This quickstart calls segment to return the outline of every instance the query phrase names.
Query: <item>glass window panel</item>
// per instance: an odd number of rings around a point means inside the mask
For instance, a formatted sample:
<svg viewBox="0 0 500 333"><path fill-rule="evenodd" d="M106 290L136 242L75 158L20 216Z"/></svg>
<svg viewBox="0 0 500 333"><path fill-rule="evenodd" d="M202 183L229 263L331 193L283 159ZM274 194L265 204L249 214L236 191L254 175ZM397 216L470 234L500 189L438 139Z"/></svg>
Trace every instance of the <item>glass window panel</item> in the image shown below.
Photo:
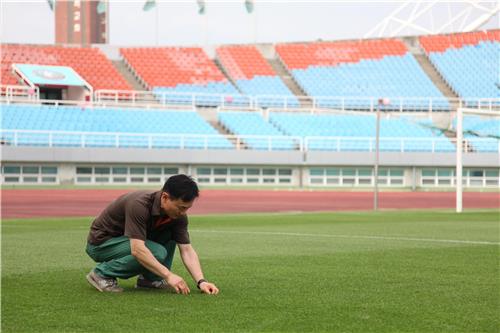
<svg viewBox="0 0 500 333"><path fill-rule="evenodd" d="M233 175L243 175L244 173L244 169L242 168L231 168L230 170L230 174Z"/></svg>
<svg viewBox="0 0 500 333"><path fill-rule="evenodd" d="M8 174L16 174L21 173L21 167L9 165L5 165L3 168L3 173Z"/></svg>
<svg viewBox="0 0 500 333"><path fill-rule="evenodd" d="M492 186L493 185L498 186L499 184L498 180L496 179L487 179L486 181L486 185Z"/></svg>
<svg viewBox="0 0 500 333"><path fill-rule="evenodd" d="M258 183L259 181L259 179L257 178L248 178L247 181L247 183Z"/></svg>
<svg viewBox="0 0 500 333"><path fill-rule="evenodd" d="M396 177L402 177L404 174L404 170L402 169L390 169L390 175Z"/></svg>
<svg viewBox="0 0 500 333"><path fill-rule="evenodd" d="M111 168L107 167L95 167L94 169L94 173L97 175L106 175L110 174L110 172Z"/></svg>
<svg viewBox="0 0 500 333"><path fill-rule="evenodd" d="M230 183L243 183L243 178L231 178L230 181Z"/></svg>
<svg viewBox="0 0 500 333"><path fill-rule="evenodd" d="M342 175L345 176L355 176L355 169L342 169Z"/></svg>
<svg viewBox="0 0 500 333"><path fill-rule="evenodd" d="M483 177L484 173L484 170L469 170L469 173L470 177Z"/></svg>
<svg viewBox="0 0 500 333"><path fill-rule="evenodd" d="M482 180L476 179L470 179L470 186L482 186L483 184Z"/></svg>
<svg viewBox="0 0 500 333"><path fill-rule="evenodd" d="M5 182L9 183L13 182L17 182L15 183L19 182L19 177L15 177L10 176L6 177L5 178Z"/></svg>
<svg viewBox="0 0 500 333"><path fill-rule="evenodd" d="M157 183L161 182L161 178L159 177L148 177L147 181L149 182L147 183Z"/></svg>
<svg viewBox="0 0 500 333"><path fill-rule="evenodd" d="M353 178L344 178L343 180L343 184L346 185L354 185L355 183L355 179Z"/></svg>
<svg viewBox="0 0 500 333"><path fill-rule="evenodd" d="M330 185L335 185L340 183L340 182L339 178L327 178L326 181L327 184Z"/></svg>
<svg viewBox="0 0 500 333"><path fill-rule="evenodd" d="M403 185L403 179L391 179L390 183L392 184L390 185Z"/></svg>
<svg viewBox="0 0 500 333"><path fill-rule="evenodd" d="M311 178L310 181L311 184L323 184L323 179L321 178Z"/></svg>
<svg viewBox="0 0 500 333"><path fill-rule="evenodd" d="M228 171L227 168L214 168L214 175L227 175Z"/></svg>
<svg viewBox="0 0 500 333"><path fill-rule="evenodd" d="M309 171L310 175L313 176L323 176L324 174L324 169L322 168L311 168Z"/></svg>
<svg viewBox="0 0 500 333"><path fill-rule="evenodd" d="M499 170L486 170L485 173L486 177L499 177Z"/></svg>
<svg viewBox="0 0 500 333"><path fill-rule="evenodd" d="M101 183L108 183L109 181L109 177L96 177L95 180L96 182Z"/></svg>
<svg viewBox="0 0 500 333"><path fill-rule="evenodd" d="M38 174L39 172L39 167L37 166L23 166L22 169L23 174Z"/></svg>
<svg viewBox="0 0 500 333"><path fill-rule="evenodd" d="M130 179L132 183L140 183L144 182L144 178L142 177L131 177L131 179Z"/></svg>
<svg viewBox="0 0 500 333"><path fill-rule="evenodd" d="M215 178L214 181L216 183L226 183L226 178Z"/></svg>
<svg viewBox="0 0 500 333"><path fill-rule="evenodd" d="M358 175L361 176L371 176L372 174L372 170L370 169L358 169Z"/></svg>
<svg viewBox="0 0 500 333"><path fill-rule="evenodd" d="M275 183L275 179L273 178L264 178L263 181L265 183Z"/></svg>
<svg viewBox="0 0 500 333"><path fill-rule="evenodd" d="M128 173L128 168L126 167L113 167L112 169L112 173L114 174L125 175Z"/></svg>
<svg viewBox="0 0 500 333"><path fill-rule="evenodd" d="M86 183L92 182L91 181L91 177L77 177L77 182Z"/></svg>
<svg viewBox="0 0 500 333"><path fill-rule="evenodd" d="M197 168L197 174L200 175L211 175L211 168Z"/></svg>
<svg viewBox="0 0 500 333"><path fill-rule="evenodd" d="M289 178L280 178L279 181L279 183L291 183L291 179Z"/></svg>
<svg viewBox="0 0 500 333"><path fill-rule="evenodd" d="M164 174L173 175L178 174L179 172L178 168L170 167L172 168L164 168Z"/></svg>
<svg viewBox="0 0 500 333"><path fill-rule="evenodd" d="M92 174L92 167L77 167L76 169L76 173L79 174Z"/></svg>
<svg viewBox="0 0 500 333"><path fill-rule="evenodd" d="M336 168L327 168L326 171L326 175L329 176L339 176L340 174L340 169Z"/></svg>
<svg viewBox="0 0 500 333"><path fill-rule="evenodd" d="M276 175L276 169L263 169L263 175L267 175L265 176L272 175Z"/></svg>
<svg viewBox="0 0 500 333"><path fill-rule="evenodd" d="M210 182L210 178L198 178L198 182L201 183L208 183Z"/></svg>
<svg viewBox="0 0 500 333"><path fill-rule="evenodd" d="M55 183L56 181L56 177L42 177L42 182L45 183Z"/></svg>
<svg viewBox="0 0 500 333"><path fill-rule="evenodd" d="M253 168L249 168L247 169L246 170L246 174L249 175L260 175L260 169Z"/></svg>
<svg viewBox="0 0 500 333"><path fill-rule="evenodd" d="M378 172L378 176L388 176L388 170L386 169L379 169Z"/></svg>
<svg viewBox="0 0 500 333"><path fill-rule="evenodd" d="M23 182L35 183L38 182L38 177L23 177Z"/></svg>
<svg viewBox="0 0 500 333"><path fill-rule="evenodd" d="M279 175L284 175L282 176L288 175L288 176L292 175L292 170L290 169L279 169L278 172Z"/></svg>
<svg viewBox="0 0 500 333"><path fill-rule="evenodd" d="M144 175L145 173L145 168L143 167L131 167L130 170L130 174L135 175Z"/></svg>
<svg viewBox="0 0 500 333"><path fill-rule="evenodd" d="M370 185L371 183L371 179L361 178L359 180L358 178L358 183L361 185Z"/></svg>
<svg viewBox="0 0 500 333"><path fill-rule="evenodd" d="M125 183L127 181L126 177L114 177L113 180L113 182L118 183Z"/></svg>
<svg viewBox="0 0 500 333"><path fill-rule="evenodd" d="M4 166L3 169L4 174L20 174L21 172L21 168L18 166Z"/></svg>
<svg viewBox="0 0 500 333"><path fill-rule="evenodd" d="M384 178L378 180L379 185L387 185L388 183L388 179Z"/></svg>
<svg viewBox="0 0 500 333"><path fill-rule="evenodd" d="M158 167L151 167L147 168L147 174L150 175L161 175L162 173L162 168Z"/></svg>
<svg viewBox="0 0 500 333"><path fill-rule="evenodd" d="M41 173L44 174L57 174L57 167L53 166L42 166L41 169Z"/></svg>
<svg viewBox="0 0 500 333"><path fill-rule="evenodd" d="M423 179L422 182L423 185L433 185L435 184L435 180L433 179Z"/></svg>
<svg viewBox="0 0 500 333"><path fill-rule="evenodd" d="M451 177L452 175L451 169L438 169L438 177Z"/></svg>
<svg viewBox="0 0 500 333"><path fill-rule="evenodd" d="M438 185L450 185L451 183L450 179L444 179L440 178L439 180L438 178Z"/></svg>
<svg viewBox="0 0 500 333"><path fill-rule="evenodd" d="M422 176L425 177L434 177L436 173L436 170L434 169L423 169L422 172Z"/></svg>

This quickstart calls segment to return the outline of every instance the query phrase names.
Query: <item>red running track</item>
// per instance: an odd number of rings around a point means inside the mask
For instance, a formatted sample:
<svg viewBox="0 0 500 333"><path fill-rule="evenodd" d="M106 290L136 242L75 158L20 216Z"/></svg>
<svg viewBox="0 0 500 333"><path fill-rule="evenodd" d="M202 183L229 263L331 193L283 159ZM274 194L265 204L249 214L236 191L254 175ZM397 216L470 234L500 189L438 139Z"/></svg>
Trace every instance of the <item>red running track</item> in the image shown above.
<svg viewBox="0 0 500 333"><path fill-rule="evenodd" d="M191 214L237 213L248 212L324 211L346 211L371 210L373 206L373 192L297 191L231 190L203 190L200 197L190 211ZM32 190L17 189L13 190L2 190L1 206L2 210L1 214L2 218L64 217L95 216L110 202L120 195L131 190L99 190L83 189L73 190L51 189ZM455 209L455 192L382 192L379 196L379 208L384 209ZM500 193L464 192L463 203L465 209L500 208Z"/></svg>

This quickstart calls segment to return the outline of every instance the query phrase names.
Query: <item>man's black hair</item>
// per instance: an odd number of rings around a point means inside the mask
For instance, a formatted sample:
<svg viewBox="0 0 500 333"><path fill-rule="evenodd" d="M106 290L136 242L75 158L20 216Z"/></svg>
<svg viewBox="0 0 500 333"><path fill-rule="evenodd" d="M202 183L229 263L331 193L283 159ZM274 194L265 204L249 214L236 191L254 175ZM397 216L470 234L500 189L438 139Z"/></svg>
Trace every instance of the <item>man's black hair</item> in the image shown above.
<svg viewBox="0 0 500 333"><path fill-rule="evenodd" d="M195 181L189 176L182 174L169 177L163 186L162 191L168 193L173 200L177 200L180 199L185 202L190 202L199 196L199 190L197 185Z"/></svg>

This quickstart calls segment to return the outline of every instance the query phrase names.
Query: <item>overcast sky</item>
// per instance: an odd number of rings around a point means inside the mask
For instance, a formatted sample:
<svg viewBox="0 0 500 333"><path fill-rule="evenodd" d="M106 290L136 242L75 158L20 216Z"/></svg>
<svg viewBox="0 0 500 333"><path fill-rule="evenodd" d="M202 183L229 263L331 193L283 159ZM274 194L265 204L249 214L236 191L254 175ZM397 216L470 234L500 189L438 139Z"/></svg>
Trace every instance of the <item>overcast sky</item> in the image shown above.
<svg viewBox="0 0 500 333"><path fill-rule="evenodd" d="M255 0L254 10L251 15L246 12L243 0L230 0L224 1L206 0L206 15L199 15L196 0L158 1L156 7L148 11L141 10L145 0L139 1L111 1L109 5L110 44L120 46L171 45L203 45L249 43L269 43L299 41L355 39L363 37L388 15L402 6L404 1L276 1ZM17 1L0 0L0 38L3 43L21 43L52 44L55 40L54 13L50 10L46 0ZM415 23L429 29L438 29L467 8L463 1L447 2L443 1L433 6L431 11L424 12ZM462 18L444 28L443 32L458 31L472 21L485 13L476 9L468 14L464 12ZM417 13L432 4L428 1L418 1L401 10L399 18L407 19L413 11ZM487 29L500 29L500 17L498 13L482 28ZM425 34L426 32L412 29L402 29L397 35ZM492 8L498 1L479 1L484 7ZM385 35L389 34L393 30L387 29ZM379 36L375 32L371 37Z"/></svg>

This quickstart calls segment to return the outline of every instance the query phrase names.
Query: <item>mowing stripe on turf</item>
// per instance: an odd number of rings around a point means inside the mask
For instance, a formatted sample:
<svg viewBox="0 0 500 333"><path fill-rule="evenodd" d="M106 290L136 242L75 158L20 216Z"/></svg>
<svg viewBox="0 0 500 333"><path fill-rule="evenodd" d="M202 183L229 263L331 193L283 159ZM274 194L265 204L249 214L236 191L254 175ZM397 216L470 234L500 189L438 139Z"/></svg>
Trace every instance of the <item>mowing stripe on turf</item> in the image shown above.
<svg viewBox="0 0 500 333"><path fill-rule="evenodd" d="M321 234L297 233L275 232L243 231L221 230L192 230L191 228L190 232L197 232L204 233L208 232L213 233L240 234L267 235L285 236L308 237L337 238L360 239L390 240L401 241L426 242L449 243L483 245L500 245L500 242L486 241L462 240L443 239L423 238L402 237L384 236L376 236L354 235L343 235Z"/></svg>

